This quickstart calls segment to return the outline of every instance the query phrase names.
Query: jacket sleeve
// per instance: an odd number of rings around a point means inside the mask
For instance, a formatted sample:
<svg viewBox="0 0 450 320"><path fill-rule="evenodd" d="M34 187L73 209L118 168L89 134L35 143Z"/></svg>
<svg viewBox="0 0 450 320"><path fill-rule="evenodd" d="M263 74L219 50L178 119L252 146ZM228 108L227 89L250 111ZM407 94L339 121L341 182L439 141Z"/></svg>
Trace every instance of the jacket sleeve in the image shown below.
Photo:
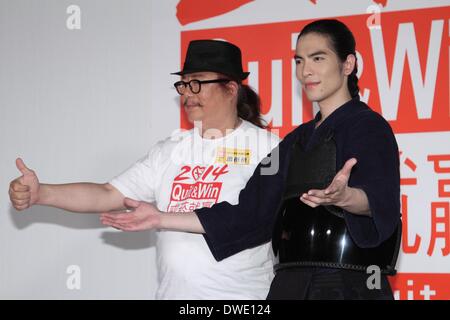
<svg viewBox="0 0 450 320"><path fill-rule="evenodd" d="M289 153L289 147L292 136L288 135L257 167L245 187L239 194L239 203L235 205L225 202L218 203L209 208L202 208L195 211L205 231L204 237L215 259L219 261L246 249L254 247L267 242L271 239L277 211L284 188L284 179Z"/></svg>
<svg viewBox="0 0 450 320"><path fill-rule="evenodd" d="M367 195L371 213L370 217L346 213L345 218L349 231L357 245L361 247L376 247L392 235L400 221L400 186L399 153L395 137L389 124L379 115L371 111L356 121L349 131L343 154L343 162L355 156L358 162L352 170L349 182L349 186L362 189Z"/></svg>

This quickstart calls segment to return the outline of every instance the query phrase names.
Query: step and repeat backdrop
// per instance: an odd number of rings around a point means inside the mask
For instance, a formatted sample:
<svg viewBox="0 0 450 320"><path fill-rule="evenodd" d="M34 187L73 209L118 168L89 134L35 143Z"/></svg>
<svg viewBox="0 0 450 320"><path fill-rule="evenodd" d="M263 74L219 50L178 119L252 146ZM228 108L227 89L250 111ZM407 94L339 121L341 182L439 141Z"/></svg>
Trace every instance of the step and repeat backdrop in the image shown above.
<svg viewBox="0 0 450 320"><path fill-rule="evenodd" d="M21 156L43 183L64 183L80 181L106 182L145 155L153 144L175 132L189 127L173 85L180 77L169 74L180 70L189 41L196 39L222 39L235 43L242 49L244 68L251 73L247 81L261 96L264 117L274 132L282 137L299 125L311 119L318 109L305 98L295 77L294 49L298 33L307 23L320 18L338 18L349 26L357 39L358 72L361 99L388 120L394 130L399 145L401 165L401 194L403 233L397 266L398 274L390 279L397 299L450 299L450 0L97 0L25 1L1 0L0 6L0 217L0 299L152 299L158 282L155 260L155 236L154 232L126 233L102 226L97 215L69 213L59 209L37 206L19 214L11 207L8 196L9 182L20 174L15 165L15 158Z"/></svg>
<svg viewBox="0 0 450 320"><path fill-rule="evenodd" d="M266 120L274 131L282 137L302 123L311 119L317 110L302 94L299 84L295 77L295 63L293 59L297 36L302 27L316 18L336 18L347 24L354 34L357 42L358 72L361 99L388 120L394 131L399 144L401 164L401 195L403 234L398 264L398 274L390 280L397 299L450 299L450 119L449 84L450 6L428 8L424 1L421 8L401 8L407 1L309 1L298 1L294 7L279 1L271 7L258 6L258 1L204 1L186 0L178 2L177 17L181 25L185 25L233 11L236 16L245 16L250 9L267 18L255 23L231 23L223 28L218 23L211 27L194 27L180 32L180 56L182 61L189 41L196 39L223 39L238 45L243 50L244 64L250 72L248 83L257 90L261 97ZM303 9L311 13L308 18L295 19L291 12ZM288 19L271 20L271 12L287 12ZM181 111L181 127L188 129L189 125ZM347 5L349 10L343 15L332 13L341 11L339 7ZM396 4L395 10L390 10L391 2ZM360 9L363 2L366 7L365 13ZM353 12L351 6L359 3Z"/></svg>

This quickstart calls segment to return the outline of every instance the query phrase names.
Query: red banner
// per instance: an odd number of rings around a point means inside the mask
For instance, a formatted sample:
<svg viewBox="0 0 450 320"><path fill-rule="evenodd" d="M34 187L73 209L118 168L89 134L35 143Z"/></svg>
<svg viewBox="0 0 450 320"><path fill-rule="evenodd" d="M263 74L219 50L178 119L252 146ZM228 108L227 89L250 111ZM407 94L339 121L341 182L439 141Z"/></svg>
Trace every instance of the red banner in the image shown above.
<svg viewBox="0 0 450 320"><path fill-rule="evenodd" d="M388 120L396 133L443 131L450 131L449 84L449 25L450 7L412 10L381 13L379 25L374 25L372 16L368 14L342 17L337 17L349 26L356 38L359 61L360 79L359 83L362 99ZM300 124L311 119L313 112L311 103L301 96L300 88L294 76L293 61L296 35L310 20L189 31L181 32L181 56L184 57L189 41L196 39L223 39L236 44L242 49L244 68L251 71L254 83L262 99L263 109L272 127L280 130L280 135L284 136ZM186 128L190 127L182 111L181 118L181 127Z"/></svg>

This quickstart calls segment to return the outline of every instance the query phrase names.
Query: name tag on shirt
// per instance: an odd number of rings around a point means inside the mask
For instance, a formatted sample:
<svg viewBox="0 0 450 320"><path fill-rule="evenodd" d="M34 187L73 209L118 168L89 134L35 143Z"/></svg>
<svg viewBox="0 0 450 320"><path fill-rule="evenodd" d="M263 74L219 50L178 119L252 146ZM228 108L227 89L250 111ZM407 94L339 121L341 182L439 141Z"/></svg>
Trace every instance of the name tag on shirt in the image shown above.
<svg viewBox="0 0 450 320"><path fill-rule="evenodd" d="M217 151L216 162L217 163L221 164L236 165L247 165L250 163L251 153L250 149L241 149L229 148L219 147Z"/></svg>

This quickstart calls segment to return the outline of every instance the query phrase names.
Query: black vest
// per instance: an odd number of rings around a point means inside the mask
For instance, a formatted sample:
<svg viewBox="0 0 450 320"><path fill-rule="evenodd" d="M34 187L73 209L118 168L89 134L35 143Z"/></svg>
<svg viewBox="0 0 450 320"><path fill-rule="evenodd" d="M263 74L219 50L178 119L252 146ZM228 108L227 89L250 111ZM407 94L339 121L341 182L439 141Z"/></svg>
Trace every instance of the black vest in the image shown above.
<svg viewBox="0 0 450 320"><path fill-rule="evenodd" d="M336 173L336 145L333 137L333 133L330 129L311 150L305 151L298 140L292 146L291 155L283 198L275 226L273 238L273 244L279 263L275 266L275 270L294 267L310 267L341 268L361 271L365 272L368 266L375 265L379 267L384 274L395 274L395 266L399 249L401 234L401 221L392 236L375 248L359 248L352 239L347 228L344 218L343 210L334 206L320 206L313 208L300 201L299 197L311 189L325 189L332 181Z"/></svg>

